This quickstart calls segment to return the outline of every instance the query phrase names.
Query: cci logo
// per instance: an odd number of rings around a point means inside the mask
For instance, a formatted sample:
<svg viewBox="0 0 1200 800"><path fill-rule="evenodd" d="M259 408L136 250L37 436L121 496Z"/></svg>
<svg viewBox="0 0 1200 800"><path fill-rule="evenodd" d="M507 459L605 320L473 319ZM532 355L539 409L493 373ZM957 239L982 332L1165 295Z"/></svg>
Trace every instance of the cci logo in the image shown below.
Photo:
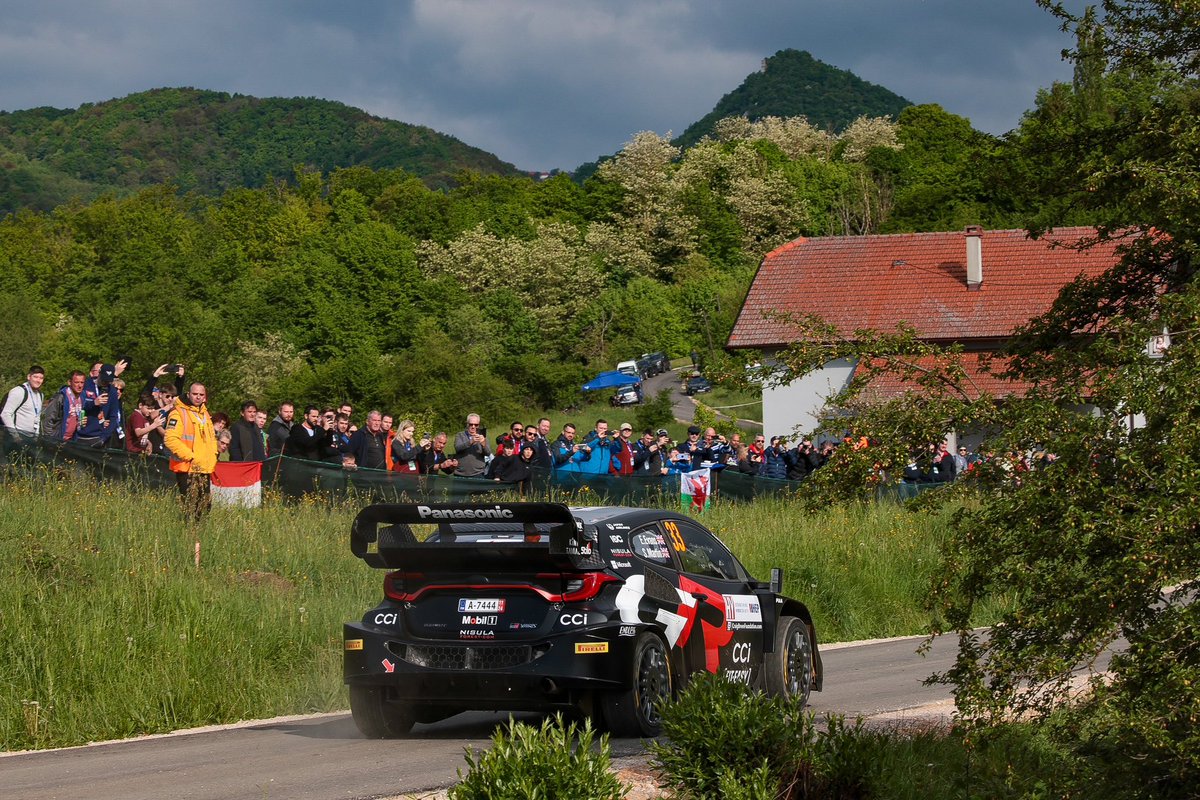
<svg viewBox="0 0 1200 800"><path fill-rule="evenodd" d="M560 616L559 623L565 626L584 626L587 622L587 615L583 613L565 613Z"/></svg>
<svg viewBox="0 0 1200 800"><path fill-rule="evenodd" d="M735 663L750 663L751 647L750 643L744 642L734 643L732 650L732 661Z"/></svg>
<svg viewBox="0 0 1200 800"><path fill-rule="evenodd" d="M377 625L396 625L398 622L398 613L377 613L374 618L374 623Z"/></svg>

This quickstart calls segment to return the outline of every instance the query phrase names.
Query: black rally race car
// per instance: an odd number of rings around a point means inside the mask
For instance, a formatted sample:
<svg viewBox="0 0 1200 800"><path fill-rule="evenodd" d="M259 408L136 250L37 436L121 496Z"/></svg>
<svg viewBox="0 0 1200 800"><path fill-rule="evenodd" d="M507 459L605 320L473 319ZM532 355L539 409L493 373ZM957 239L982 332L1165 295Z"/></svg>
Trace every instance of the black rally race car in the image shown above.
<svg viewBox="0 0 1200 800"><path fill-rule="evenodd" d="M773 570L771 583L755 581L729 550L709 531L689 517L667 511L612 507L574 508L556 504L382 504L366 507L355 519L350 537L353 552L373 567L386 569L383 602L344 628L344 672L356 725L371 738L403 736L416 722L429 723L467 709L574 711L585 713L618 736L655 736L660 728L657 701L678 691L692 673L702 670L779 695L803 697L821 688L822 672L811 615L802 603L781 595L782 570Z"/></svg>

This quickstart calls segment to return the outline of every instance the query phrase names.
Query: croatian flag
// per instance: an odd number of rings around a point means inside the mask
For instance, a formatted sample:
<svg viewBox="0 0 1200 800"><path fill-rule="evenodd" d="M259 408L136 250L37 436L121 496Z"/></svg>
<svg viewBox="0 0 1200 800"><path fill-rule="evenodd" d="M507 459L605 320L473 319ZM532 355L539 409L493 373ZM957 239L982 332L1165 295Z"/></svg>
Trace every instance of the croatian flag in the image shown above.
<svg viewBox="0 0 1200 800"><path fill-rule="evenodd" d="M702 511L708 508L711 491L711 472L710 467L685 473L680 473L681 483L681 505L684 510L695 510Z"/></svg>
<svg viewBox="0 0 1200 800"><path fill-rule="evenodd" d="M212 498L215 505L257 507L261 505L261 462L218 462L212 476Z"/></svg>

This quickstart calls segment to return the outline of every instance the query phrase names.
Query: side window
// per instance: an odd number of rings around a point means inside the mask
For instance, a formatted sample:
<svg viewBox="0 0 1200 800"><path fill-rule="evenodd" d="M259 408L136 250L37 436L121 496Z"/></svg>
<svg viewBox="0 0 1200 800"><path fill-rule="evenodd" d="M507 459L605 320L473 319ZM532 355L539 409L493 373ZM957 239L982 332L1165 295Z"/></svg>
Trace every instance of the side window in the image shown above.
<svg viewBox="0 0 1200 800"><path fill-rule="evenodd" d="M695 524L681 520L668 520L663 523L669 538L675 545L684 573L726 580L745 580L745 574L734 557L712 534Z"/></svg>
<svg viewBox="0 0 1200 800"><path fill-rule="evenodd" d="M641 559L664 566L673 567L668 542L655 526L649 526L633 533L629 538L634 553Z"/></svg>

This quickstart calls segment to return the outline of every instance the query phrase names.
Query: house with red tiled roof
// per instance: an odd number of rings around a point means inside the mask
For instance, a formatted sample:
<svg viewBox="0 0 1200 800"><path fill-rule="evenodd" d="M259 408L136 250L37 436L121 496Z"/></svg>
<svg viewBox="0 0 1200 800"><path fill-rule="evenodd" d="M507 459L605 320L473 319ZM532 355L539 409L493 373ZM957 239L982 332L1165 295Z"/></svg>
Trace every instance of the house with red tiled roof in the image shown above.
<svg viewBox="0 0 1200 800"><path fill-rule="evenodd" d="M1080 275L1096 276L1117 263L1116 244L1108 241L1085 250L1072 249L1081 240L1095 235L1094 228L1057 228L1034 240L1023 230L985 231L974 225L964 231L845 237L799 238L778 248L764 257L726 345L729 350L758 349L766 359L795 340L798 332L777 313L816 314L851 339L859 328L893 333L901 322L912 326L923 341L939 345L961 344L968 355L965 362L973 390L1001 397L1022 393L1026 387L1004 381L979 367L984 354L996 352L1020 326L1048 309L1062 287ZM828 401L847 386L857 365L848 361L833 361L785 386L763 389L764 431L769 435L813 430L819 422ZM884 380L869 387L878 397L902 393L906 386Z"/></svg>

